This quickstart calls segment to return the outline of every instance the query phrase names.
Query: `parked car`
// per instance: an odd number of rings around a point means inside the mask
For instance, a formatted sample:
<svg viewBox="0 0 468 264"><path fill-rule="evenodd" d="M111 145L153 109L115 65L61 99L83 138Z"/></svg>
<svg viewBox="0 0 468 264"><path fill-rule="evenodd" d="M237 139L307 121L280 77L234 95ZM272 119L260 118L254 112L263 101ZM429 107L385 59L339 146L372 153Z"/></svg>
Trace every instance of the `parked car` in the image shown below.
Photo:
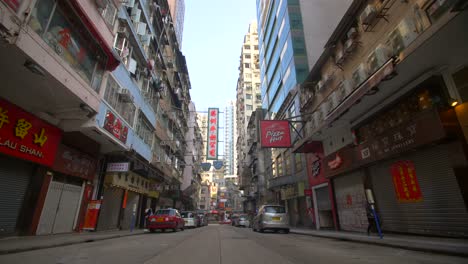
<svg viewBox="0 0 468 264"><path fill-rule="evenodd" d="M287 214L284 206L276 205L262 205L259 210L253 221L252 226L253 231L257 231L262 232L265 230L271 230L275 231L282 230L286 233L289 233L289 218Z"/></svg>
<svg viewBox="0 0 468 264"><path fill-rule="evenodd" d="M183 231L185 227L184 222L178 210L170 208L166 209L161 209L156 211L155 214L148 217L148 228L151 232L155 232L155 230L159 229L163 231L167 229L172 229L175 233L179 229Z"/></svg>
<svg viewBox="0 0 468 264"><path fill-rule="evenodd" d="M234 226L241 227L250 227L250 223L249 219L247 215L241 215L237 218L236 223L236 225Z"/></svg>
<svg viewBox="0 0 468 264"><path fill-rule="evenodd" d="M198 215L191 211L185 211L180 213L185 223L185 227L189 228L187 227L195 228L199 226L199 219Z"/></svg>

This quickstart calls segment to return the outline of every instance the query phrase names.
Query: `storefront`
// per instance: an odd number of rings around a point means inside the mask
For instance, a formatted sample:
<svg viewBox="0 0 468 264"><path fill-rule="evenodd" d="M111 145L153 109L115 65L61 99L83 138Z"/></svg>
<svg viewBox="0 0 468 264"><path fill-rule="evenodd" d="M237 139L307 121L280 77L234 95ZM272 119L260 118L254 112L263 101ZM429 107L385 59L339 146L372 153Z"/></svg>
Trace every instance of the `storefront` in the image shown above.
<svg viewBox="0 0 468 264"><path fill-rule="evenodd" d="M52 166L55 158L58 145L61 139L62 133L59 129L34 116L15 105L1 98L0 99L0 209L0 235L14 234L29 228L31 220L32 212L25 210L35 207L40 188L43 175L37 175L38 169ZM21 226L17 226L21 222Z"/></svg>
<svg viewBox="0 0 468 264"><path fill-rule="evenodd" d="M326 177L333 179L340 226L342 230L357 231L365 231L367 225L366 214L366 188L372 191L384 231L443 236L468 237L468 212L460 185L461 180L467 173L466 147L455 112L444 100L438 77L432 77L421 84L414 91L403 97L383 111L355 127L356 142L324 158Z"/></svg>
<svg viewBox="0 0 468 264"><path fill-rule="evenodd" d="M147 195L149 192L150 181L134 172L129 170L130 164L129 162L122 162L120 163L109 163L107 167L107 172L105 177L103 194L102 199L102 204L98 222L98 230L115 229L132 229L139 225L140 218L141 206L145 206L142 202L142 195Z"/></svg>
<svg viewBox="0 0 468 264"><path fill-rule="evenodd" d="M281 197L287 209L288 215L289 215L290 225L294 227L299 226L312 226L312 221L308 214L306 197L304 194L305 184L303 181L297 182L299 183L284 186L280 189Z"/></svg>
<svg viewBox="0 0 468 264"><path fill-rule="evenodd" d="M85 193L86 186L91 184L95 176L96 167L97 161L93 158L72 148L63 145L59 145L55 161L52 167L51 178L48 184L48 188L36 232L37 235L49 234L66 233L71 232L77 228L84 212L82 208L86 207L86 202L90 197L90 192Z"/></svg>

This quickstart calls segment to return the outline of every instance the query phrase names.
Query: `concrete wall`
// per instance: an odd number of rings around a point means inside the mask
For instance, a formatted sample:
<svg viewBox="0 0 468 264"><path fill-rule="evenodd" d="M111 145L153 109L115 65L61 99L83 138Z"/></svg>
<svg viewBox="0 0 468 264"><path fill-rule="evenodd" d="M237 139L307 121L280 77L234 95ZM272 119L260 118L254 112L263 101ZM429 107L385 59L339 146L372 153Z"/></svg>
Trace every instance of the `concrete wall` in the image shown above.
<svg viewBox="0 0 468 264"><path fill-rule="evenodd" d="M303 22L304 34L307 51L307 56L309 69L312 69L317 60L323 52L323 48L326 43L353 0L301 0L300 3L302 20Z"/></svg>

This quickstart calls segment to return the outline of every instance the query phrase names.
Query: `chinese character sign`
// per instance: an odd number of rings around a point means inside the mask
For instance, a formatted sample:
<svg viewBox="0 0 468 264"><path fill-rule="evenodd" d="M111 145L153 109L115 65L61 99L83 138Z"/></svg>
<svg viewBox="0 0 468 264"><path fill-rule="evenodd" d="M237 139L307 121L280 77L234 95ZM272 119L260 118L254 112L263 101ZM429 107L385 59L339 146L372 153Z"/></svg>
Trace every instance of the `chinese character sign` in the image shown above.
<svg viewBox="0 0 468 264"><path fill-rule="evenodd" d="M120 140L121 142L126 143L127 138L128 134L128 126L124 125L121 119L113 114L111 111L107 111L104 124L104 128L111 133L116 138Z"/></svg>
<svg viewBox="0 0 468 264"><path fill-rule="evenodd" d="M209 108L208 111L208 118L207 149L207 160L217 160L218 156L218 135L219 113L219 109L217 108Z"/></svg>
<svg viewBox="0 0 468 264"><path fill-rule="evenodd" d="M54 162L58 146L60 142L62 134L61 130L49 124L35 116L27 112L15 105L5 100L0 98L0 152L9 155L28 160L48 166L52 166Z"/></svg>
<svg viewBox="0 0 468 264"><path fill-rule="evenodd" d="M290 132L289 121L285 120L260 120L261 138L261 147L266 148L287 148L291 147L291 139Z"/></svg>
<svg viewBox="0 0 468 264"><path fill-rule="evenodd" d="M399 202L417 202L423 199L421 190L418 182L416 176L414 164L412 161L399 161L391 165L391 172L393 180L396 195Z"/></svg>

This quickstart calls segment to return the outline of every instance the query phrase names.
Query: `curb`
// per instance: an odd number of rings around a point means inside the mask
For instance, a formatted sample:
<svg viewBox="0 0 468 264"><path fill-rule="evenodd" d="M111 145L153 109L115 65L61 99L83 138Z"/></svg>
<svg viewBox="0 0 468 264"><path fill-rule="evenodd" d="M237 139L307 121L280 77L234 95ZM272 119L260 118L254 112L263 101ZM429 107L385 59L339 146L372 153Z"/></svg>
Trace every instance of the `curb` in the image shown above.
<svg viewBox="0 0 468 264"><path fill-rule="evenodd" d="M24 252L37 250L44 249L59 247L77 244L88 243L92 242L112 239L130 236L139 235L143 235L147 233L143 232L142 232L140 233L119 234L106 236L104 237L86 238L75 241L71 241L58 244L52 244L37 246L33 246L25 248L21 248L2 250L0 248L0 255L4 255Z"/></svg>
<svg viewBox="0 0 468 264"><path fill-rule="evenodd" d="M456 250L446 249L431 247L420 246L413 244L408 244L404 245L402 244L398 244L395 242L380 240L372 241L364 239L353 238L347 237L340 237L321 234L313 234L299 231L295 231L291 230L290 233L301 235L318 237L339 240L344 241L348 241L379 246L397 248L415 251L419 251L424 252L440 254L452 256L468 257L468 251L460 250Z"/></svg>

